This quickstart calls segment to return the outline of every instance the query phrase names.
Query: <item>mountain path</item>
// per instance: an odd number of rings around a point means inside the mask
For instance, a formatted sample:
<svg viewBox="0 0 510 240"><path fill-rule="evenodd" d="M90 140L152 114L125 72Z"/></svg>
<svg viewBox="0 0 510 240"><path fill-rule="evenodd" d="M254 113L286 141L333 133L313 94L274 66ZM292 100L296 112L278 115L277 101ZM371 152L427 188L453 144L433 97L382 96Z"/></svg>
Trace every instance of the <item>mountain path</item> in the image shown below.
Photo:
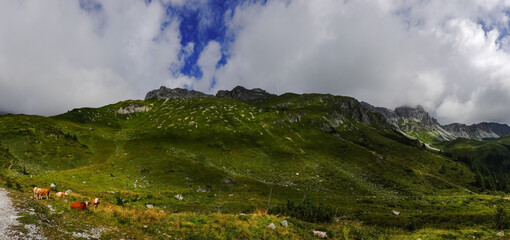
<svg viewBox="0 0 510 240"><path fill-rule="evenodd" d="M17 220L19 212L16 209L11 199L8 195L8 192L4 189L0 187L0 239L45 239L39 232L37 226L30 224L22 224ZM24 234L20 229L25 229Z"/></svg>

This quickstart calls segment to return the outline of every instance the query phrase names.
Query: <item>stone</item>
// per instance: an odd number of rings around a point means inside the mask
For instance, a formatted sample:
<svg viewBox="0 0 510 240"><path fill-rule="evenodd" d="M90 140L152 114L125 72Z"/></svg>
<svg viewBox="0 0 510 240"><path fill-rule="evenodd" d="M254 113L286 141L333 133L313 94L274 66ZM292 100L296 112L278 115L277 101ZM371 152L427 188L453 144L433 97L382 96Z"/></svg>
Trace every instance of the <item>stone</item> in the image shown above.
<svg viewBox="0 0 510 240"><path fill-rule="evenodd" d="M396 216L400 215L400 212L395 210L393 210L392 209L391 214Z"/></svg>
<svg viewBox="0 0 510 240"><path fill-rule="evenodd" d="M268 225L267 228L274 230L276 229L276 227L274 223L272 223Z"/></svg>
<svg viewBox="0 0 510 240"><path fill-rule="evenodd" d="M183 199L183 197L182 196L178 194L179 195L175 195L175 198L180 201L184 200Z"/></svg>
<svg viewBox="0 0 510 240"><path fill-rule="evenodd" d="M154 206L152 204L148 204L145 206L149 209L152 209Z"/></svg>
<svg viewBox="0 0 510 240"><path fill-rule="evenodd" d="M327 232L314 230L312 231L314 235L315 236L321 239L327 238Z"/></svg>
<svg viewBox="0 0 510 240"><path fill-rule="evenodd" d="M288 227L288 223L287 220L284 220L280 222L280 225L286 227Z"/></svg>
<svg viewBox="0 0 510 240"><path fill-rule="evenodd" d="M57 186L53 183L51 183L50 187L53 188L55 188Z"/></svg>
<svg viewBox="0 0 510 240"><path fill-rule="evenodd" d="M504 235L505 235L503 231L499 232L495 235L499 237L504 237Z"/></svg>

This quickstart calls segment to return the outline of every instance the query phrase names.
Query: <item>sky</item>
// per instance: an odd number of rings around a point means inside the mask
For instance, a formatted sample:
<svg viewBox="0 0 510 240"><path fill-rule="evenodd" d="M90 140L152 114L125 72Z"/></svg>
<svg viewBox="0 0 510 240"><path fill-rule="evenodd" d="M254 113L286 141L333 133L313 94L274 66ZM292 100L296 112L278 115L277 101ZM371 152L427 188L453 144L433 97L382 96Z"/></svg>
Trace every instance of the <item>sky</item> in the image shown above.
<svg viewBox="0 0 510 240"><path fill-rule="evenodd" d="M148 91L162 86L187 88L213 94L220 90L242 85L248 88L262 88L273 93L327 93L354 97L361 101L388 108L421 105L443 124L457 122L470 124L485 121L510 123L510 1L506 0L270 0L113 0L106 1L88 0L8 0L0 2L0 112L34 114L50 116L81 107L97 107L129 99L143 99Z"/></svg>

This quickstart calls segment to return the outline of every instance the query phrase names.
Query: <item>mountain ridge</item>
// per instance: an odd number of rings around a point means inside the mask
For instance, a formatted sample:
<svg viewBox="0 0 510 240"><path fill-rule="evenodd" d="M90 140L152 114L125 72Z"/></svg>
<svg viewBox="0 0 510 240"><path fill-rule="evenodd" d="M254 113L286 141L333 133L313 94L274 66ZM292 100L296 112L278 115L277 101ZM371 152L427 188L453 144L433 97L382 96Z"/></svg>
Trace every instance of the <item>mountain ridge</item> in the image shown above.
<svg viewBox="0 0 510 240"><path fill-rule="evenodd" d="M356 100L359 105L352 103L342 103L350 106L343 106L348 107L354 110L357 109L354 117L366 123L371 122L363 115L363 111L368 111L382 115L388 123L394 126L407 135L418 139L423 142L434 142L451 141L458 138L463 138L480 140L490 138L498 138L510 134L510 127L506 124L490 122L484 122L468 125L461 123L454 123L442 125L433 117L419 104L415 107L407 106L398 107L392 110L387 108L374 106L366 102ZM164 99L185 98L215 97L220 98L231 98L246 101L263 101L278 96L259 88L249 89L238 85L231 90L220 90L214 95L206 94L198 91L179 88L170 89L163 86L159 89L148 92L145 99L156 99L160 98Z"/></svg>

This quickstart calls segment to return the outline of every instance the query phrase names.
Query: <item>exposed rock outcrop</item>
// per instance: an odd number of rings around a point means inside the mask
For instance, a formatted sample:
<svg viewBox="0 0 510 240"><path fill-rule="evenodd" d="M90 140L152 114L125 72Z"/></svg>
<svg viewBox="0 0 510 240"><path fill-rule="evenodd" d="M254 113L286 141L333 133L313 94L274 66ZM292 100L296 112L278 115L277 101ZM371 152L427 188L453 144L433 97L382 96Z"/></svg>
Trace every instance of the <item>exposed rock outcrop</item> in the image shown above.
<svg viewBox="0 0 510 240"><path fill-rule="evenodd" d="M380 107L376 107L364 102L362 104L368 109L373 112L378 113L385 117L388 122L389 123L395 126L400 130L406 133L410 133L421 134L426 133L437 140L444 141L453 140L457 138L479 139L490 138L498 138L502 136L510 134L510 128L507 124L491 123L482 123L470 125L455 123L446 125L442 125L434 118L427 113L422 106L412 107L405 106L396 108L395 110L392 110Z"/></svg>
<svg viewBox="0 0 510 240"><path fill-rule="evenodd" d="M172 89L162 86L159 89L148 92L145 98L145 100L152 99L166 99L185 98L189 98L210 97L215 97L212 95L207 94L197 91L193 90L189 90L181 88L176 88Z"/></svg>
<svg viewBox="0 0 510 240"><path fill-rule="evenodd" d="M130 114L140 112L146 112L150 110L150 108L146 106L143 106L135 104L132 103L125 107L123 107L117 110L117 113L122 114Z"/></svg>
<svg viewBox="0 0 510 240"><path fill-rule="evenodd" d="M221 90L217 92L216 97L223 98L232 98L241 100L246 101L261 100L268 99L268 98L276 96L276 95L266 92L266 91L259 88L249 89L247 89L241 86L236 86L235 88L230 91L228 90Z"/></svg>

